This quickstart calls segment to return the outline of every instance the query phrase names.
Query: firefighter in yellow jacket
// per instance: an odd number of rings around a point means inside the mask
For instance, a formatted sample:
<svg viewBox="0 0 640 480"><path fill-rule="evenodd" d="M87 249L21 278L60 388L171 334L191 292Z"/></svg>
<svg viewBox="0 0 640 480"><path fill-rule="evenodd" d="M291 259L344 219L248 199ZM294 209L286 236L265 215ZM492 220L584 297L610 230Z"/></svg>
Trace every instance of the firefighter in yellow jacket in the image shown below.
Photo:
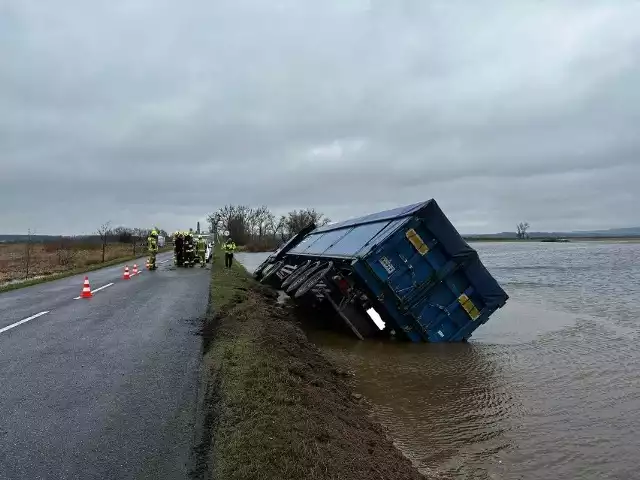
<svg viewBox="0 0 640 480"><path fill-rule="evenodd" d="M149 256L147 262L147 269L151 270L155 270L157 268L156 263L156 257L158 250L158 231L154 228L149 235L147 240L148 244L148 250Z"/></svg>
<svg viewBox="0 0 640 480"><path fill-rule="evenodd" d="M202 235L198 235L196 243L196 251L199 258L201 268L205 268L206 264L206 253L207 245L206 241Z"/></svg>
<svg viewBox="0 0 640 480"><path fill-rule="evenodd" d="M223 249L225 253L225 268L231 268L233 261L233 255L237 247L235 243L229 236L223 246Z"/></svg>
<svg viewBox="0 0 640 480"><path fill-rule="evenodd" d="M174 234L174 264L178 267L182 267L184 259L184 237L183 232L177 230Z"/></svg>
<svg viewBox="0 0 640 480"><path fill-rule="evenodd" d="M184 233L184 256L185 254L184 263L184 267L193 267L195 264L195 247L194 243L193 234L191 230Z"/></svg>

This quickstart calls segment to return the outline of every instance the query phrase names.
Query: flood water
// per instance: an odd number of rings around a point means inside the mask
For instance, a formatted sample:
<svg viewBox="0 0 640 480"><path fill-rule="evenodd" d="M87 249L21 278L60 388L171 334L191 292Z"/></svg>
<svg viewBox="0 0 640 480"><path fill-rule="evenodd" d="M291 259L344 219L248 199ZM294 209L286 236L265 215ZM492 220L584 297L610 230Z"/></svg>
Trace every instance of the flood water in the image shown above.
<svg viewBox="0 0 640 480"><path fill-rule="evenodd" d="M375 417L386 426L396 444L422 472L438 478L511 479L640 479L640 243L575 242L566 244L540 243L474 243L483 261L511 297L507 305L476 331L468 344L429 345L381 341L360 342L332 332L308 332L310 338L333 360L350 365L356 373L357 390L371 400ZM254 268L265 255L238 257L249 268Z"/></svg>

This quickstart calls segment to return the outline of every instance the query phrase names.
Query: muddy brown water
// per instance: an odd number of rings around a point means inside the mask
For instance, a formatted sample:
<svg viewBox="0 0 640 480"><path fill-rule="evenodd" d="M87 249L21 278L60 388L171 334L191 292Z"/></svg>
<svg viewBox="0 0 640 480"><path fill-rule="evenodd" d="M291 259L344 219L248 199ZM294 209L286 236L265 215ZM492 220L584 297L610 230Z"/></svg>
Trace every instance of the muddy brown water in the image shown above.
<svg viewBox="0 0 640 480"><path fill-rule="evenodd" d="M567 244L521 243L474 243L484 263L512 297L506 306L475 332L469 344L426 345L384 341L359 342L343 335L325 331L308 331L309 337L332 359L346 363L356 372L357 389L373 403L373 414L387 429L396 444L422 472L440 478L501 479L640 479L640 243L575 242ZM266 256L259 254L244 254L237 258L251 270Z"/></svg>

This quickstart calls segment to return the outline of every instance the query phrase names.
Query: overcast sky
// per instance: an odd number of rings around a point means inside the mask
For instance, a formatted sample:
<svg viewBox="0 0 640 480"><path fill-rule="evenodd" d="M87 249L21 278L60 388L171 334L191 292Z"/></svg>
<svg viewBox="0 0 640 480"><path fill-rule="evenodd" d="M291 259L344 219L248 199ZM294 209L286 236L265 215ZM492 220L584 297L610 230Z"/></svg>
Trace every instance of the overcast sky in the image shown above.
<svg viewBox="0 0 640 480"><path fill-rule="evenodd" d="M338 220L434 197L462 233L514 230L517 221L528 220L534 230L588 229L640 225L640 1L629 1L327 0L195 0L180 2L173 0L0 0L0 233L90 233L107 219L118 225L188 228L225 203L266 204L276 212L311 206Z"/></svg>

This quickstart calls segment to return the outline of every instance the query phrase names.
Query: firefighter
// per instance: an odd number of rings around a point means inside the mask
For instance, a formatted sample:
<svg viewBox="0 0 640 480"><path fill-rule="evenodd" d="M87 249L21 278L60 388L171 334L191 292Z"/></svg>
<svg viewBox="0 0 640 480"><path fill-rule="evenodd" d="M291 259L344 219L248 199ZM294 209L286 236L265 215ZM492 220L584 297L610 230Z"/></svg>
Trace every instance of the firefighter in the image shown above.
<svg viewBox="0 0 640 480"><path fill-rule="evenodd" d="M196 244L196 248L197 254L199 258L201 266L201 268L205 268L206 264L206 258L205 260L207 245L206 240L204 239L202 235L198 235L197 243Z"/></svg>
<svg viewBox="0 0 640 480"><path fill-rule="evenodd" d="M158 231L154 228L150 233L147 240L148 244L148 251L149 255L147 263L147 268L150 270L154 270L157 268L156 263L156 257L158 250Z"/></svg>
<svg viewBox="0 0 640 480"><path fill-rule="evenodd" d="M222 246L225 253L225 268L231 268L233 261L233 255L236 249L236 245L231 238L232 237L227 237L226 243Z"/></svg>
<svg viewBox="0 0 640 480"><path fill-rule="evenodd" d="M182 231L176 231L174 234L174 262L177 267L182 267L184 262L184 237Z"/></svg>
<svg viewBox="0 0 640 480"><path fill-rule="evenodd" d="M191 232L184 232L184 254L185 258L184 262L185 266L189 267L193 267L195 263L195 252L194 247L193 236Z"/></svg>

